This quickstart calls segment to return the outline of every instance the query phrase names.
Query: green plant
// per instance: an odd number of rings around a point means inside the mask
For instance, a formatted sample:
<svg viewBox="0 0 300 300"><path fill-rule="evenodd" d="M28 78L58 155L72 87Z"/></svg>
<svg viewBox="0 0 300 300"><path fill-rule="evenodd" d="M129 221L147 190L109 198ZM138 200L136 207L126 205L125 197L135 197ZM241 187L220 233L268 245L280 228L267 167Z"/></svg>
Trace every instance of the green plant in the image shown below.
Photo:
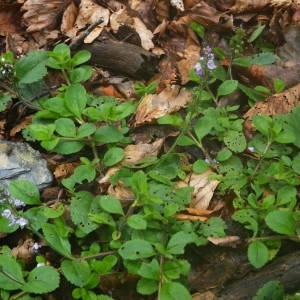
<svg viewBox="0 0 300 300"><path fill-rule="evenodd" d="M165 154L132 164L123 162L124 148L131 140L128 134L127 119L135 110L135 104L130 102L119 103L114 97L95 97L87 93L81 82L87 80L91 74L91 68L82 65L91 56L84 50L72 56L69 47L63 44L57 45L52 51L29 54L15 63L10 55L4 58L14 63L14 70L9 82L16 82L18 87L42 81L48 70L54 69L62 74L65 84L58 88L56 97L36 99L34 104L38 109L31 124L22 132L27 141L38 141L45 150L63 154L81 153L84 147L90 151L89 155L80 157L81 164L74 171L72 175L61 182L69 195L68 199L45 203L41 202L39 190L31 182L17 181L10 184L8 193L2 193L0 213L0 232L10 233L25 227L40 241L45 241L51 249L60 255L60 261L50 261L51 266L44 266L48 259L39 251L41 244L35 243L32 251L36 256L37 267L30 268L13 257L11 249L6 246L1 246L0 263L0 291L2 299L16 299L33 294L45 294L56 290L60 284L61 275L72 284L72 296L76 299L112 299L98 287L102 276L117 274L126 278L126 272L134 275L137 282L137 292L143 295L157 295L159 300L191 299L186 278L190 265L185 249L205 245L208 237L225 237L226 224L220 217L212 217L206 222L179 221L176 217L191 201L193 189L189 187L175 188L178 179L184 179L188 172L202 173L210 167L214 172L209 177L220 181L215 197L231 199L235 210L232 219L242 224L247 231L248 257L253 266L259 268L275 257L280 248L282 239L299 240L300 218L297 203L297 188L300 178L299 134L298 123L300 110L298 105L290 114L275 117L259 116L252 118L257 132L249 142L243 134L243 121L240 117L238 103L229 106L225 99L239 92L245 93L250 102L263 99L269 91L261 87L249 88L232 77L232 68L237 65L246 67L254 63L264 65L274 62L275 54L267 52L244 57L244 44L258 40L263 28L259 26L247 42L244 31L240 30L230 39L231 53L226 53L221 49L212 49L208 46L203 49L204 54L190 74L193 98L184 113L165 116L156 121L159 125L170 124L178 128L180 134ZM112 185L122 184L131 194L131 200L125 203L111 195L96 195L81 189L83 183L92 183L110 167L116 165L120 168L109 178ZM152 83L147 86L140 84L136 86L137 92L143 96L156 91L156 84ZM201 155L192 158L187 166L186 146L200 149ZM274 81L274 90L279 93L285 87L281 81ZM204 30L195 24L191 27L204 39ZM226 67L218 63L216 56L221 60L228 58L230 64ZM51 285L44 284L49 276L54 279ZM268 286L257 294L268 292Z"/></svg>

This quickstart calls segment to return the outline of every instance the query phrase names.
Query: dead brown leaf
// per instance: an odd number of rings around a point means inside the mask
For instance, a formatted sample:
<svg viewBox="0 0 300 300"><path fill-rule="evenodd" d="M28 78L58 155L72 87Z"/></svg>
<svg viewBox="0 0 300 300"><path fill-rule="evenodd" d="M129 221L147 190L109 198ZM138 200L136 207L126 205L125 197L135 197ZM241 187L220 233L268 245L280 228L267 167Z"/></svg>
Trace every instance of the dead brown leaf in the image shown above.
<svg viewBox="0 0 300 300"><path fill-rule="evenodd" d="M194 188L192 200L190 204L191 209L192 208L206 210L209 206L215 190L219 183L219 180L210 180L209 177L213 173L210 169L201 174L193 173L189 174L185 180L178 183L177 187L189 186Z"/></svg>
<svg viewBox="0 0 300 300"><path fill-rule="evenodd" d="M134 199L134 195L132 191L127 187L126 187L120 182L115 185L110 185L107 192L110 196L111 195L124 202L129 201L133 201Z"/></svg>
<svg viewBox="0 0 300 300"><path fill-rule="evenodd" d="M136 163L141 160L145 158L154 157L152 156L157 156L163 144L164 140L164 138L163 138L156 140L154 143L150 144L144 144L130 145L125 148L125 155L124 162L132 163Z"/></svg>
<svg viewBox="0 0 300 300"><path fill-rule="evenodd" d="M55 168L54 175L57 180L60 180L64 178L68 177L72 174L74 170L79 164L80 163L64 163L60 164Z"/></svg>
<svg viewBox="0 0 300 300"><path fill-rule="evenodd" d="M151 94L144 97L138 107L136 112L135 121L135 126L150 122L161 117L172 113L177 111L186 106L191 99L192 94L185 89L180 87L176 85L171 85L164 89L161 93L157 94Z"/></svg>
<svg viewBox="0 0 300 300"><path fill-rule="evenodd" d="M206 239L215 245L222 246L226 246L235 247L238 242L240 242L240 237L238 236L228 236L224 237L218 238L213 237L209 237Z"/></svg>
<svg viewBox="0 0 300 300"><path fill-rule="evenodd" d="M247 112L244 116L245 121L244 126L245 134L251 138L251 132L256 131L252 124L251 120L253 116L258 115L266 115L273 116L279 114L285 114L290 112L295 106L299 104L300 92L300 83L295 86L281 93L275 94L269 97L263 102L258 102L251 108Z"/></svg>
<svg viewBox="0 0 300 300"><path fill-rule="evenodd" d="M66 0L37 0L39 1L33 0L27 0L23 5L21 10L26 12L23 15L24 22L27 27L27 32L37 32L43 30L43 29L52 30L56 28L59 17L70 2L70 0L64 1Z"/></svg>
<svg viewBox="0 0 300 300"><path fill-rule="evenodd" d="M20 31L20 23L21 15L19 9L19 5L15 3L14 4L4 3L0 3L0 35L5 36L8 34L12 34L16 33Z"/></svg>
<svg viewBox="0 0 300 300"><path fill-rule="evenodd" d="M30 124L31 124L32 120L32 115L28 115L30 116L27 116L19 123L10 130L10 136L14 137L14 136L25 128Z"/></svg>
<svg viewBox="0 0 300 300"><path fill-rule="evenodd" d="M199 221L197 220L204 222L208 220L208 217L194 215L184 214L176 214L175 216L177 220L186 221L184 220L195 221Z"/></svg>

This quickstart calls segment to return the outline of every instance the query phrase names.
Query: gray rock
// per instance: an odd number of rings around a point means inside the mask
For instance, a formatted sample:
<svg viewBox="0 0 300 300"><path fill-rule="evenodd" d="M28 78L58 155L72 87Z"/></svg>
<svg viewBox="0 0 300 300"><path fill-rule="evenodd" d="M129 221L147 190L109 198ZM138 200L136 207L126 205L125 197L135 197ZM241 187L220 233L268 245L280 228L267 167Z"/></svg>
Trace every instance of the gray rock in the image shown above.
<svg viewBox="0 0 300 300"><path fill-rule="evenodd" d="M47 168L47 164L46 160L42 158L41 154L25 143L13 142L5 141L0 139L0 185L6 189L11 181L16 180L27 180L33 182L40 190L48 186L52 183L53 177L51 173Z"/></svg>

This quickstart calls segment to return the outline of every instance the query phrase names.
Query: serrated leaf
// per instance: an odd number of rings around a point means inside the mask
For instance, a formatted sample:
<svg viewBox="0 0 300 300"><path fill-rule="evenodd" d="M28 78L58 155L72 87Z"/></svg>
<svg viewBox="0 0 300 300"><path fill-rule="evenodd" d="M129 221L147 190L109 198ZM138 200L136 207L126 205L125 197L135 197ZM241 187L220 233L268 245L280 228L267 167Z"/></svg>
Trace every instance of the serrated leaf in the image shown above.
<svg viewBox="0 0 300 300"><path fill-rule="evenodd" d="M186 287L181 284L177 282L167 282L162 285L161 290L159 295L159 299L168 300L177 300L179 299L190 300L193 298L192 297Z"/></svg>
<svg viewBox="0 0 300 300"><path fill-rule="evenodd" d="M68 238L64 237L60 235L58 230L55 225L47 223L42 226L43 233L46 241L49 245L52 248L64 256L70 258L72 258L71 251L71 246L69 241Z"/></svg>
<svg viewBox="0 0 300 300"><path fill-rule="evenodd" d="M41 79L47 74L47 70L46 65L48 57L47 53L44 51L31 51L25 57L18 60L15 65L16 76L21 84L27 84L35 82Z"/></svg>
<svg viewBox="0 0 300 300"><path fill-rule="evenodd" d="M0 288L6 290L14 290L21 289L23 285L25 282L23 278L22 270L20 265L16 262L15 258L8 256L4 255L0 255Z"/></svg>
<svg viewBox="0 0 300 300"><path fill-rule="evenodd" d="M154 249L150 243L144 240L136 239L134 239L129 241L125 242L119 250L119 253L123 259L134 260L151 257L151 256L155 255Z"/></svg>
<svg viewBox="0 0 300 300"><path fill-rule="evenodd" d="M40 266L42 267L37 267L30 272L27 278L27 282L25 284L23 288L23 290L29 293L40 294L45 294L53 291L59 287L59 283L60 279L58 271L54 268L50 266Z"/></svg>
<svg viewBox="0 0 300 300"><path fill-rule="evenodd" d="M66 260L62 262L61 267L63 274L69 282L70 282L74 285L80 287L84 287L91 273L90 267L87 261L81 260L82 261L77 260L69 261L70 260Z"/></svg>
<svg viewBox="0 0 300 300"><path fill-rule="evenodd" d="M260 268L265 265L268 261L269 257L269 254L268 249L263 242L259 241L254 241L249 245L247 253L248 257L248 258L251 264L256 268Z"/></svg>
<svg viewBox="0 0 300 300"><path fill-rule="evenodd" d="M99 199L99 203L100 205L106 212L114 214L118 214L123 215L123 210L121 205L120 200L112 196L108 195L103 195L105 196L98 196L97 199Z"/></svg>
<svg viewBox="0 0 300 300"><path fill-rule="evenodd" d="M291 235L295 234L296 224L295 216L293 212L289 211L278 211L280 210L276 211L269 212L265 219L265 221L268 227L274 231L278 233L283 234Z"/></svg>
<svg viewBox="0 0 300 300"><path fill-rule="evenodd" d="M217 95L218 97L230 94L237 89L238 85L238 81L236 80L225 80L217 89Z"/></svg>
<svg viewBox="0 0 300 300"><path fill-rule="evenodd" d="M8 189L11 195L15 198L23 201L24 203L29 205L40 204L40 194L38 189L32 182L25 180L15 180L10 183Z"/></svg>

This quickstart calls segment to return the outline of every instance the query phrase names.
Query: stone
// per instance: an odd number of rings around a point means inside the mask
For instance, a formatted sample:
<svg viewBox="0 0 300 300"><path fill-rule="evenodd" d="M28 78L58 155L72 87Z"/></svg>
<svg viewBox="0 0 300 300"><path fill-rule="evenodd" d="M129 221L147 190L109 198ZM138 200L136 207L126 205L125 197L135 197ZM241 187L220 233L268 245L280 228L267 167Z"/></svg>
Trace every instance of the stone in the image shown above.
<svg viewBox="0 0 300 300"><path fill-rule="evenodd" d="M11 142L3 140L0 140L0 184L5 190L11 181L18 180L27 180L32 182L40 189L47 187L52 183L53 179L53 175L48 169L46 160L42 158L41 154L36 150L33 149L30 145L26 143L16 142Z"/></svg>

